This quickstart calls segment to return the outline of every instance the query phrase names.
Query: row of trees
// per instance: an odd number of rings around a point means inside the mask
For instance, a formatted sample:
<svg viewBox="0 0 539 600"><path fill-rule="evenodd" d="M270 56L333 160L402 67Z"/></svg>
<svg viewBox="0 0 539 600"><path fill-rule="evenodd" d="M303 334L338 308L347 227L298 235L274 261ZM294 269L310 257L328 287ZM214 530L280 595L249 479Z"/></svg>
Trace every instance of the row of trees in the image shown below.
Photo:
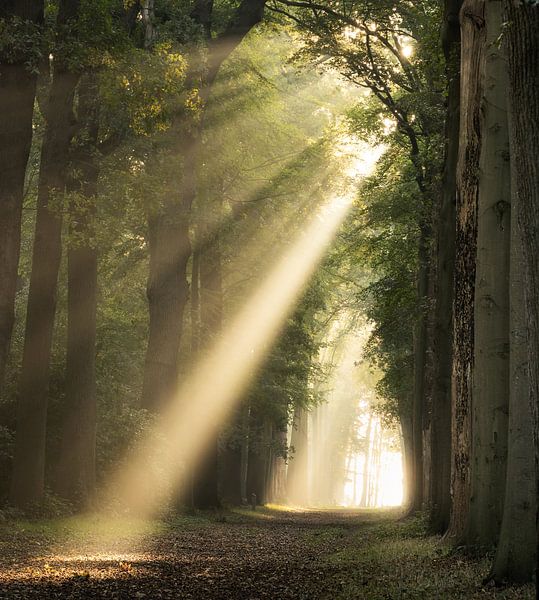
<svg viewBox="0 0 539 600"><path fill-rule="evenodd" d="M349 130L386 150L375 173L365 183L327 271L312 284L220 443L215 439L195 477L193 501L200 507L218 504L219 478L236 482L226 494L244 501L252 488L260 499L282 495L286 423L296 419L295 436L302 435L305 408L316 400L309 383L325 320L320 318L337 280L354 280L351 305L363 307L374 324L368 354L384 374L378 387L384 418L397 420L403 429L409 509L428 508L432 530L461 545L498 547L492 577L529 580L535 563L536 474L533 436L537 429L538 357L537 168L538 10L535 2L491 0L396 2L314 2L310 0L244 0L236 4L190 3L61 0L47 3L10 1L2 6L0 131L2 218L0 336L4 398L17 399L18 412L11 499L21 507L44 497L46 449L51 436L49 396L57 399L56 488L62 496L84 502L95 485L95 435L98 395L106 398L109 418L118 405L106 391L112 385L131 401L138 395L147 414L160 413L181 378L214 340L263 270L278 232L284 248L316 200L334 192L338 167L329 126L335 109L335 80L319 78L316 69L336 69L349 84L336 90L359 105L348 113ZM273 22L291 22L302 41L296 47L288 35L281 56L312 67L304 72L256 49L269 38L268 30L253 31L266 10ZM5 372L16 307L25 306L24 327L13 338L10 368ZM133 273L142 278L147 267L148 326L142 294L132 291ZM58 277L67 289L64 312L57 310ZM356 263L366 263L376 276L366 283ZM54 370L58 346L65 347L65 366ZM135 368L117 356L128 345ZM35 235L27 235L33 221L23 211L35 207ZM13 429L13 410L7 409L7 438ZM62 238L67 249L67 266L62 267ZM17 277L27 268L29 282ZM123 375L106 371L113 364Z"/></svg>
<svg viewBox="0 0 539 600"><path fill-rule="evenodd" d="M2 222L2 244L16 236L13 252L1 252L13 276L1 279L14 293L2 292L5 324L4 356L9 358L2 382L2 491L16 507L26 509L40 505L50 491L80 508L92 501L95 489L130 445L134 444L173 395L177 384L196 364L271 266L276 245L285 250L300 232L302 222L337 186L342 165L333 151L338 137L338 116L355 95L332 74L312 73L288 62L299 43L291 33L275 23L254 33L230 56L261 17L259 4L247 1L236 6L169 2L61 1L35 4L36 13L25 13L31 2L13 2L2 9L2 86L2 101L10 99L4 114L10 127L19 126L27 138L2 127L2 152L13 152L17 143L26 140L16 191L3 194L13 220ZM259 501L284 496L288 422L316 401L311 384L317 377L316 356L328 315L335 307L329 292L336 280L330 275L316 278L309 286L235 414L212 443L203 465L193 473L192 501L198 508L248 500L254 492ZM22 80L30 108L22 114ZM10 158L3 161L3 169L19 163ZM265 43L273 44L271 56L262 50Z"/></svg>
<svg viewBox="0 0 539 600"><path fill-rule="evenodd" d="M385 373L378 390L386 400L385 411L400 421L405 441L410 509L429 508L431 529L457 545L487 548L498 546L491 576L497 581L531 579L536 563L536 468L534 460L534 427L537 403L536 260L537 169L533 167L533 144L537 144L537 111L538 9L534 3L490 1L445 2L443 8L436 2L402 3L334 3L288 2L290 16L310 35L308 51L328 58L350 80L370 90L379 122L363 112L350 115L359 130L385 142L388 147L375 175L361 188L367 205L356 216L365 233L354 237L364 249L364 256L382 275L365 289L367 312L375 322L370 352ZM439 44L437 26L443 23L443 36Z"/></svg>

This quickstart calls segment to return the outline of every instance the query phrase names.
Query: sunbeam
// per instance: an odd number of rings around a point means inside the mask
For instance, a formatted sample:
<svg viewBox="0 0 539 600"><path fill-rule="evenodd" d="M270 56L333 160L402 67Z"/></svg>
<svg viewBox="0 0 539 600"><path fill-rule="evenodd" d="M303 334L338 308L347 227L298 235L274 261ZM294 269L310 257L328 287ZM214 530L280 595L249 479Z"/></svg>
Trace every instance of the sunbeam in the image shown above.
<svg viewBox="0 0 539 600"><path fill-rule="evenodd" d="M188 482L185 473L199 462L206 447L237 402L294 305L350 208L350 198L337 197L317 210L294 245L277 263L215 345L183 383L160 418L156 427L138 447L127 464L116 475L108 490L110 497L121 498L121 505L140 515L149 515L163 504L174 486L178 494L185 492Z"/></svg>

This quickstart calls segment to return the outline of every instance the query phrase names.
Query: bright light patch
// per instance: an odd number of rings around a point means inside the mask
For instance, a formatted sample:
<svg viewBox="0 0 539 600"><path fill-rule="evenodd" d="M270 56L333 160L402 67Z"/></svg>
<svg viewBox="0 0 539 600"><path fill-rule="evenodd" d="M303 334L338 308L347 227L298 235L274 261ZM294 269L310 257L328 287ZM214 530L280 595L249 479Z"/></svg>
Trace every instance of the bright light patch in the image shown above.
<svg viewBox="0 0 539 600"><path fill-rule="evenodd" d="M410 45L406 45L402 47L402 54L404 57L409 58L413 55L414 50L412 46Z"/></svg>

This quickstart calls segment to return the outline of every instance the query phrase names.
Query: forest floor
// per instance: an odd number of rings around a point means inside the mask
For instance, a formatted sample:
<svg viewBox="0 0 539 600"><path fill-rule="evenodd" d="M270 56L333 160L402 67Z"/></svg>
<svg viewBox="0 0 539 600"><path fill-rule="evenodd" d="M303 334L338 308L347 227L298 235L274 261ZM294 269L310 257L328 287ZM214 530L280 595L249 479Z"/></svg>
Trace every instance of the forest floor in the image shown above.
<svg viewBox="0 0 539 600"><path fill-rule="evenodd" d="M43 521L6 521L0 524L0 599L120 599L263 600L441 599L535 598L532 586L497 588L481 583L488 573L488 557L476 558L448 549L438 538L426 536L424 524L420 518L400 520L396 510L293 510L275 507L256 510L235 510L147 522L133 520L118 522L95 516Z"/></svg>

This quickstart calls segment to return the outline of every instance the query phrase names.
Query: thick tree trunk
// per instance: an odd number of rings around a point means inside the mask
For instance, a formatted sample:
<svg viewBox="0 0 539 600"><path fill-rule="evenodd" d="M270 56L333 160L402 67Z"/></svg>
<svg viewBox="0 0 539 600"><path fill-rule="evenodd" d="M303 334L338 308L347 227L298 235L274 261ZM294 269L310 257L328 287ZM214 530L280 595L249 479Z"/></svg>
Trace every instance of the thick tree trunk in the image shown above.
<svg viewBox="0 0 539 600"><path fill-rule="evenodd" d="M200 342L200 293L199 289L200 273L200 252L197 246L197 241L195 237L192 258L191 279L190 300L190 316L191 338L191 353L194 361L198 353Z"/></svg>
<svg viewBox="0 0 539 600"><path fill-rule="evenodd" d="M459 140L460 72L460 26L458 17L462 0L445 0L444 12L443 47L446 64L447 90L447 101L445 135L446 144L442 185L442 193L437 222L437 281L435 319L435 343L434 390L432 408L432 462L430 528L433 533L444 533L448 528L451 504L450 492L451 474L451 388L453 305L453 288L455 249L455 226L456 170Z"/></svg>
<svg viewBox="0 0 539 600"><path fill-rule="evenodd" d="M530 450L533 446L533 423L529 392L527 344L527 324L524 297L525 280L524 276L521 235L515 212L519 202L513 194L511 224L510 326L510 378L507 474L502 525L495 559L492 569L491 576L498 584L508 580L521 582L530 581L533 577L536 561L536 531L535 516L537 503L535 489L535 466L534 457ZM516 182L515 165L512 164L512 181Z"/></svg>
<svg viewBox="0 0 539 600"><path fill-rule="evenodd" d="M193 199L193 191L184 192L182 201L169 200L159 214L149 217L148 230L150 262L147 292L149 308L149 335L145 363L142 396L142 406L152 412L160 412L171 400L176 390L178 375L178 352L183 329L183 315L189 295L189 287L186 273L191 251L189 235L189 213Z"/></svg>
<svg viewBox="0 0 539 600"><path fill-rule="evenodd" d="M508 61L509 85L510 135L515 177L514 200L522 238L525 272L525 289L526 317L528 328L528 371L530 390L531 407L534 418L535 455L536 469L536 499L539 494L539 271L538 237L539 233L539 167L536 160L539 155L539 65L539 10L535 3L504 0L507 27L504 33ZM539 586L539 579L536 575L536 585Z"/></svg>
<svg viewBox="0 0 539 600"><path fill-rule="evenodd" d="M266 501L265 476L266 457L262 451L258 451L250 450L248 465L247 490L249 503L251 503L253 499L253 494L256 498L256 503L259 505L263 505Z"/></svg>
<svg viewBox="0 0 539 600"><path fill-rule="evenodd" d="M21 227L21 220L25 175L32 139L32 123L36 83L36 74L30 71L25 64L27 57L22 56L15 62L7 63L5 57L0 56L0 252L0 392L3 384L6 364L8 357L14 320L14 305L17 288ZM0 8L0 18L8 19L14 17L37 24L43 21L43 0L18 0Z"/></svg>
<svg viewBox="0 0 539 600"><path fill-rule="evenodd" d="M46 127L41 156L36 223L27 313L18 409L14 467L11 491L11 499L18 507L41 501L44 489L45 444L47 404L52 337L55 316L57 279L61 256L62 207L57 201L65 191L70 144L73 133L73 101L79 75L65 70L57 63L51 87L46 118ZM67 0L61 5L58 21L64 23L76 14L77 2Z"/></svg>
<svg viewBox="0 0 539 600"><path fill-rule="evenodd" d="M505 96L507 87L505 63L497 44L501 32L502 18L501 0L489 0L485 5L485 54L481 76L483 80L480 129L481 144L479 172L478 219L474 321L474 362L472 416L471 498L467 537L468 543L489 547L497 542L503 514L507 450L507 424L509 389L509 265L510 243L510 204L511 200L508 130Z"/></svg>
<svg viewBox="0 0 539 600"><path fill-rule="evenodd" d="M56 488L60 495L80 506L86 505L91 498L95 487L96 386L95 373L97 289L98 250L92 242L99 170L95 155L98 132L97 84L92 74L85 76L79 87L78 113L80 141L73 157L73 168L77 178L70 187L80 195L70 204L70 237L68 249L68 317L66 379L66 410L62 433L62 444L57 475ZM84 197L84 206L79 204Z"/></svg>
<svg viewBox="0 0 539 600"><path fill-rule="evenodd" d="M454 317L453 342L452 397L452 456L451 473L452 507L447 536L458 543L464 536L468 514L470 494L470 459L472 387L474 344L474 305L479 160L481 143L479 127L482 90L481 75L484 56L485 30L484 21L484 0L464 0L461 12L461 106L457 182L455 281L453 313Z"/></svg>
<svg viewBox="0 0 539 600"><path fill-rule="evenodd" d="M286 472L287 468L285 455L287 444L287 435L286 428L282 428L276 427L274 430L274 439L273 444L276 449L274 453L273 466L273 479L272 502L285 503L287 495L286 490Z"/></svg>
<svg viewBox="0 0 539 600"><path fill-rule="evenodd" d="M242 503L241 488L241 448L236 444L227 444L221 451L219 455L219 474L220 486L219 484L220 497L224 503L237 506ZM199 498L194 498L194 504L196 508L202 508L196 504ZM195 477L198 479L199 474L195 472ZM196 484L193 491L197 491ZM197 484L200 485L200 480Z"/></svg>
<svg viewBox="0 0 539 600"><path fill-rule="evenodd" d="M254 493L257 504L261 505L266 502L267 489L266 488L266 474L270 440L267 440L262 416L255 411L251 410L250 430L251 434L250 438L247 481L247 488L248 502L252 503Z"/></svg>

